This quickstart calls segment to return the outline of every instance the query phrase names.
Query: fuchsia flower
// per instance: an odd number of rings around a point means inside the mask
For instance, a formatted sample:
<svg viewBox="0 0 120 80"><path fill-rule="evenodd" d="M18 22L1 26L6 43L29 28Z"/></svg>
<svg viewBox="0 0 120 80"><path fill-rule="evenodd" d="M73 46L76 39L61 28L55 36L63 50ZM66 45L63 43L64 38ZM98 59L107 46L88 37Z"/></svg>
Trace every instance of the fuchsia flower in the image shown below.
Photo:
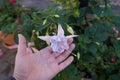
<svg viewBox="0 0 120 80"><path fill-rule="evenodd" d="M67 42L68 39L73 37L77 37L77 35L74 35L64 36L64 31L59 23L58 27L58 31L57 35L51 36L41 36L37 37L47 42L50 42L51 43L51 47L53 51L53 52L57 53L61 53L64 52L64 51L69 49L69 44Z"/></svg>
<svg viewBox="0 0 120 80"><path fill-rule="evenodd" d="M114 56L112 56L111 60L114 64L116 61L116 57Z"/></svg>
<svg viewBox="0 0 120 80"><path fill-rule="evenodd" d="M12 4L16 3L16 0L9 0L10 4Z"/></svg>

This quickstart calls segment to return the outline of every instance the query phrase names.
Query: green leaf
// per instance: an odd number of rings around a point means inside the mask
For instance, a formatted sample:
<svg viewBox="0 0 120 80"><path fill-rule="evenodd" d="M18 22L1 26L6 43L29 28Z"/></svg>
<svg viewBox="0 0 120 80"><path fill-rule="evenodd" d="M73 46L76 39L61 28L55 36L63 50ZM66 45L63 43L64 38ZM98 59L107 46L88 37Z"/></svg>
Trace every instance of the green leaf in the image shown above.
<svg viewBox="0 0 120 80"><path fill-rule="evenodd" d="M93 44L89 45L88 49L92 54L96 56L97 52L97 46Z"/></svg>
<svg viewBox="0 0 120 80"><path fill-rule="evenodd" d="M38 25L35 29L35 31L42 31L42 30L47 28L48 26L49 25L44 25L44 26L40 24L41 25Z"/></svg>
<svg viewBox="0 0 120 80"><path fill-rule="evenodd" d="M56 14L57 15L53 15L57 18L61 17L60 16Z"/></svg>
<svg viewBox="0 0 120 80"><path fill-rule="evenodd" d="M47 21L47 20L46 18L43 22L43 25L45 25Z"/></svg>
<svg viewBox="0 0 120 80"><path fill-rule="evenodd" d="M112 9L109 7L105 7L107 8L104 8L103 14L104 16L108 16L112 15Z"/></svg>
<svg viewBox="0 0 120 80"><path fill-rule="evenodd" d="M1 31L2 29L2 33L3 32L7 34L13 33L14 32L18 30L16 29L20 26L19 25L13 24L9 24L6 26L2 27Z"/></svg>
<svg viewBox="0 0 120 80"><path fill-rule="evenodd" d="M77 54L77 58L79 61L80 57L80 52L78 52Z"/></svg>
<svg viewBox="0 0 120 80"><path fill-rule="evenodd" d="M19 44L18 43L18 33L15 33L14 35L14 39L15 43Z"/></svg>
<svg viewBox="0 0 120 80"><path fill-rule="evenodd" d="M103 10L104 9L98 6L96 6L93 10L94 14L95 14L100 17Z"/></svg>
<svg viewBox="0 0 120 80"><path fill-rule="evenodd" d="M98 42L94 42L99 46L100 46L100 43Z"/></svg>
<svg viewBox="0 0 120 80"><path fill-rule="evenodd" d="M120 44L117 40L113 39L111 39L111 43L112 42L115 49L115 52L118 58L119 57L120 59Z"/></svg>
<svg viewBox="0 0 120 80"><path fill-rule="evenodd" d="M45 36L49 36L48 30L45 35ZM50 42L47 42L48 45L50 45Z"/></svg>
<svg viewBox="0 0 120 80"><path fill-rule="evenodd" d="M28 27L31 23L31 19L29 15L25 13L24 12L21 16L22 22L23 20L23 25L27 26L28 24Z"/></svg>
<svg viewBox="0 0 120 80"><path fill-rule="evenodd" d="M120 41L120 37L119 37L116 39Z"/></svg>
<svg viewBox="0 0 120 80"><path fill-rule="evenodd" d="M97 33L95 36L94 41L99 42L101 42L107 40L108 36L108 34L104 33Z"/></svg>
<svg viewBox="0 0 120 80"><path fill-rule="evenodd" d="M67 25L67 31L73 35L74 33L74 32L71 26Z"/></svg>
<svg viewBox="0 0 120 80"><path fill-rule="evenodd" d="M108 80L120 80L120 75L118 74L113 74L112 76L111 74Z"/></svg>

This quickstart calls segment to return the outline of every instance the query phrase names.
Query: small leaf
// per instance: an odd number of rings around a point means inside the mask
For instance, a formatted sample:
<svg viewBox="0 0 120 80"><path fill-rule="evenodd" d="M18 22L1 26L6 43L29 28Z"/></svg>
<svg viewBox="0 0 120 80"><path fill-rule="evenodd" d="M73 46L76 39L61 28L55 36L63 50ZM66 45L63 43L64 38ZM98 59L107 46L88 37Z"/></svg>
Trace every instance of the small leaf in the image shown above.
<svg viewBox="0 0 120 80"><path fill-rule="evenodd" d="M77 58L79 61L80 57L80 52L78 52L77 54Z"/></svg>
<svg viewBox="0 0 120 80"><path fill-rule="evenodd" d="M99 47L100 43L98 42L95 42Z"/></svg>
<svg viewBox="0 0 120 80"><path fill-rule="evenodd" d="M49 36L49 35L48 31L47 31L45 36ZM50 42L47 42L48 45L50 45Z"/></svg>
<svg viewBox="0 0 120 80"><path fill-rule="evenodd" d="M73 35L74 33L74 32L71 26L67 25L67 31Z"/></svg>
<svg viewBox="0 0 120 80"><path fill-rule="evenodd" d="M90 46L89 44L88 50L94 55L96 55L97 51L97 49L96 45L92 44Z"/></svg>
<svg viewBox="0 0 120 80"><path fill-rule="evenodd" d="M36 35L39 36L39 32L37 30Z"/></svg>
<svg viewBox="0 0 120 80"><path fill-rule="evenodd" d="M120 37L118 37L117 40L120 40Z"/></svg>
<svg viewBox="0 0 120 80"><path fill-rule="evenodd" d="M57 18L61 17L60 16L56 14L57 15L53 15Z"/></svg>
<svg viewBox="0 0 120 80"><path fill-rule="evenodd" d="M43 22L43 25L45 25L47 21L47 20L46 18Z"/></svg>

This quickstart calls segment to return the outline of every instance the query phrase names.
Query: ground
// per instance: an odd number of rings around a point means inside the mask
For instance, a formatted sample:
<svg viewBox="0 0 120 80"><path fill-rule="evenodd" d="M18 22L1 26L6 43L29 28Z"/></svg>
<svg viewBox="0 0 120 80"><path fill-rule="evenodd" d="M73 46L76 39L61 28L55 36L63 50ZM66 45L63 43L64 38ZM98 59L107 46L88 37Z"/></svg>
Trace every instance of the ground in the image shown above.
<svg viewBox="0 0 120 80"><path fill-rule="evenodd" d="M50 1L52 0L20 0L20 3L24 5L26 7L35 7L40 9L44 9L48 7L53 5L54 4ZM120 3L118 3L119 5L113 4L112 6L113 8L113 12L116 14L120 14L120 8L119 10L120 7ZM111 1L112 1L113 0L111 0Z"/></svg>
<svg viewBox="0 0 120 80"><path fill-rule="evenodd" d="M4 53L2 57L0 57L0 80L7 80L7 78L13 74L14 64L15 57L17 50L15 49L12 50L8 49L2 45L2 43L0 40L0 48L3 52Z"/></svg>
<svg viewBox="0 0 120 80"><path fill-rule="evenodd" d="M24 5L26 7L33 7L41 9L44 9L48 7L53 5L53 3L49 0L20 0L20 3Z"/></svg>

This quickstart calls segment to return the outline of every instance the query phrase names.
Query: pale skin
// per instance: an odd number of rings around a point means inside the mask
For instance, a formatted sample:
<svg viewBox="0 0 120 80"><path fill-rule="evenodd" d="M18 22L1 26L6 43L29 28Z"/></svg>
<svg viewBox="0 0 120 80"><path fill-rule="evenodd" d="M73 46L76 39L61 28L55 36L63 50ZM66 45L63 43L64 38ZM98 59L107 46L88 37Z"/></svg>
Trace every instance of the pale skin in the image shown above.
<svg viewBox="0 0 120 80"><path fill-rule="evenodd" d="M18 35L19 39L19 42L18 49L15 62L15 67L13 75L14 78L15 76L16 80L50 80L54 77L61 71L65 68L72 63L73 59L74 59L73 56L69 56L73 49L74 49L75 45L72 43L73 39L69 39L68 41L69 47L70 48L61 54L55 53L53 53L51 47L49 47L49 46L39 51L37 51L33 53L31 49L26 46L26 41L24 37L20 34Z"/></svg>

